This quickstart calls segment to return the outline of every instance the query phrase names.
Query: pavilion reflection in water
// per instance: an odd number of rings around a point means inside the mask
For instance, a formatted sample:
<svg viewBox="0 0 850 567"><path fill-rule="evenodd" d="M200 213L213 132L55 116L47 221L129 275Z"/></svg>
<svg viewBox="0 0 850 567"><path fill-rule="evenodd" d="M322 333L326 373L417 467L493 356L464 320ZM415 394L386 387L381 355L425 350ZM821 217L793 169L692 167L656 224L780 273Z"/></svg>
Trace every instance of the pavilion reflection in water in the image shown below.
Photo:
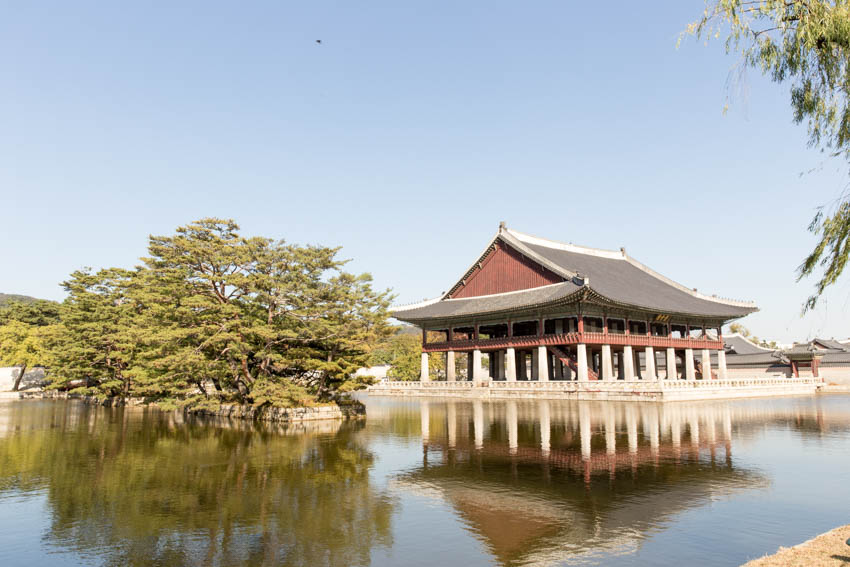
<svg viewBox="0 0 850 567"><path fill-rule="evenodd" d="M421 400L420 411L423 450L422 465L399 475L396 486L447 502L470 529L502 564L550 564L602 554L634 553L646 535L672 521L677 514L741 490L766 488L770 481L759 472L735 466L732 457L733 431L746 423L764 422L763 412L725 403L675 404L646 404L599 402L515 401L500 402Z"/></svg>

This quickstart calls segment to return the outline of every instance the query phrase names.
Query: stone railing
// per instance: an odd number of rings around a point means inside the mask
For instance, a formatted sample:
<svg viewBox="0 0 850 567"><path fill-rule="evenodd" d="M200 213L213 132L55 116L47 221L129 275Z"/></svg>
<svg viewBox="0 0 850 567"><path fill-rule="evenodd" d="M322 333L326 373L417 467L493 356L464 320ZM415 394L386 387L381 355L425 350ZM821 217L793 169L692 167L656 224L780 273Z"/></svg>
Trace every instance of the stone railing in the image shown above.
<svg viewBox="0 0 850 567"><path fill-rule="evenodd" d="M458 388L463 388L470 389L475 387L475 383L468 381L430 381L426 382L414 381L382 381L368 388L371 389L380 389L380 387L399 388L431 388L435 389Z"/></svg>
<svg viewBox="0 0 850 567"><path fill-rule="evenodd" d="M447 382L440 381L430 382L407 381L383 382L372 386L368 389L376 393L420 395L453 395L502 398L518 397L522 398L539 396L560 398L578 396L578 399L596 399L625 400L630 399L685 400L772 395L814 393L824 382L818 378L772 378L753 377L718 380L662 380L558 381L484 381L477 383L467 381Z"/></svg>
<svg viewBox="0 0 850 567"><path fill-rule="evenodd" d="M376 384L370 388L388 387L429 388L437 389L454 388L473 388L478 387L491 388L568 389L583 385L589 387L645 386L650 387L679 388L734 387L758 385L763 386L797 384L806 384L819 385L823 383L822 378L773 378L755 377L751 378L740 378L704 380L668 380L664 379L654 380L637 379L633 380L601 380L580 382L574 380L528 381L483 381L479 384L469 381L386 381Z"/></svg>

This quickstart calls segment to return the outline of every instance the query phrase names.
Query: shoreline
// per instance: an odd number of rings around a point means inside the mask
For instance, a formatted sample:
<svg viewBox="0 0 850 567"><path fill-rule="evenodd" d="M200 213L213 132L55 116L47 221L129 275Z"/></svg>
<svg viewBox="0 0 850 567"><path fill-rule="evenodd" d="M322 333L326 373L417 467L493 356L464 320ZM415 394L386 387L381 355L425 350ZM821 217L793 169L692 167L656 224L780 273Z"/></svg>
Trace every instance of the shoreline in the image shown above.
<svg viewBox="0 0 850 567"><path fill-rule="evenodd" d="M741 567L827 567L847 565L850 561L850 546L846 543L850 535L850 524L836 528L790 548L781 547L774 553L744 563Z"/></svg>
<svg viewBox="0 0 850 567"><path fill-rule="evenodd" d="M353 399L345 404L332 403L320 405L288 408L266 407L256 408L250 405L228 404L221 404L217 410L171 410L187 415L279 423L295 423L322 420L345 420L365 418L365 406L362 402ZM130 398L125 401L118 398L111 398L100 400L94 397L55 391L24 391L15 392L0 392L0 400L33 400L54 399L77 400L90 405L99 405L107 407L148 407L165 411L154 402L146 402L140 398Z"/></svg>

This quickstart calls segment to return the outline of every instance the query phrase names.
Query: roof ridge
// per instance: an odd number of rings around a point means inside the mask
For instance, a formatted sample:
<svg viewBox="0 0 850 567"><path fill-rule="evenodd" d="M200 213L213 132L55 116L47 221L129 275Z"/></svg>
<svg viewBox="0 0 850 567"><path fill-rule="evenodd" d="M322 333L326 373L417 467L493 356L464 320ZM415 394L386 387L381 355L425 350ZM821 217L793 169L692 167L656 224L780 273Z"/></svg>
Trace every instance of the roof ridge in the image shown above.
<svg viewBox="0 0 850 567"><path fill-rule="evenodd" d="M447 298L443 300L447 302L462 301L473 299L477 299L501 296L520 293L540 290L548 287L561 286L568 284L576 285L568 280L569 281L556 282L556 283L510 291L476 296L457 298Z"/></svg>
<svg viewBox="0 0 850 567"><path fill-rule="evenodd" d="M595 255L612 259L625 259L625 253L623 248L618 251L590 247L578 245L536 236L506 228L505 231L509 233L522 242L524 242L580 253Z"/></svg>
<svg viewBox="0 0 850 567"><path fill-rule="evenodd" d="M624 247L617 251L588 247L557 241L520 232L513 229L503 229L522 243L535 244L552 248L616 260L623 260L661 281L695 297L705 300L723 304L747 307L756 307L755 302L721 297L714 295L706 295L684 285L656 271L628 255Z"/></svg>
<svg viewBox="0 0 850 567"><path fill-rule="evenodd" d="M773 349L765 347L755 343L747 337L738 332L734 333L723 335L723 338L736 337L740 338L756 348L757 348L766 352L774 352L779 349Z"/></svg>

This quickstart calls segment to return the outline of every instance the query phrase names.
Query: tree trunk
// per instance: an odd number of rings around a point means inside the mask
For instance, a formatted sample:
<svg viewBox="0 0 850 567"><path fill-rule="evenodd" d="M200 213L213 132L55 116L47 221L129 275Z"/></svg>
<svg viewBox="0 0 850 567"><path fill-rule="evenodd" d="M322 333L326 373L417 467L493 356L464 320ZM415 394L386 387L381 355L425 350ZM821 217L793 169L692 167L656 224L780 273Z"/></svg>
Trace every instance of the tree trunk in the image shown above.
<svg viewBox="0 0 850 567"><path fill-rule="evenodd" d="M13 388L13 391L18 391L21 382L24 376L27 366L27 364L23 364L21 367L19 375L16 377Z"/></svg>

